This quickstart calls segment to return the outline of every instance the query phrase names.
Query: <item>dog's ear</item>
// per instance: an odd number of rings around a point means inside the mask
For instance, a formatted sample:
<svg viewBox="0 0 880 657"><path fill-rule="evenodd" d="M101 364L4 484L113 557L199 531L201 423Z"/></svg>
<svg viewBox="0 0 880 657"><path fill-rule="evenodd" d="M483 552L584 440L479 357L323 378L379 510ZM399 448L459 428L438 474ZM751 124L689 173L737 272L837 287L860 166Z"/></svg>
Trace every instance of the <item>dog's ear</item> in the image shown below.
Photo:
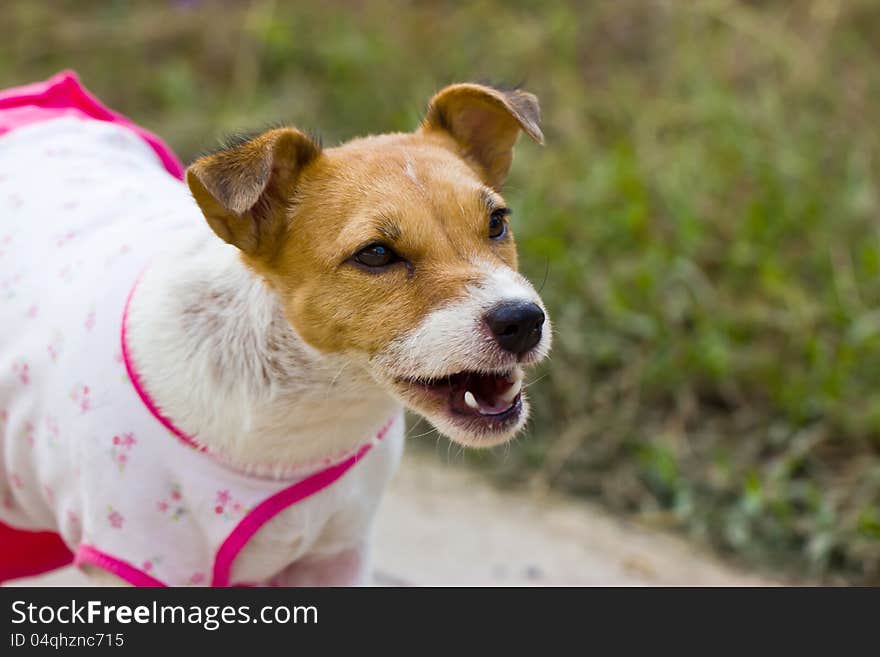
<svg viewBox="0 0 880 657"><path fill-rule="evenodd" d="M303 168L320 155L320 147L301 132L292 128L274 129L201 158L188 168L186 178L190 190L213 231L223 240L237 247L248 256L270 260L280 246L286 226L286 211Z"/></svg>
<svg viewBox="0 0 880 657"><path fill-rule="evenodd" d="M540 110L537 98L533 94L517 89L506 91L476 84L464 83L449 86L438 92L430 101L427 112L420 129L424 133L441 130L452 136L464 156L477 165L485 182L494 188L500 188L508 173L513 157L513 148L521 129L537 143L544 144L544 139L540 126Z"/></svg>

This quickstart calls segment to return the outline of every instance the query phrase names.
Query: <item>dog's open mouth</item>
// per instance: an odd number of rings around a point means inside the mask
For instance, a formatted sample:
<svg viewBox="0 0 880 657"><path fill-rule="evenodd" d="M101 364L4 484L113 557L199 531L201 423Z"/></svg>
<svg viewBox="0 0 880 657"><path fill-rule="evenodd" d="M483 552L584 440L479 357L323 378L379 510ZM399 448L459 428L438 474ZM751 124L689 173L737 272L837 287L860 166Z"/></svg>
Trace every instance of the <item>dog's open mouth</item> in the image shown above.
<svg viewBox="0 0 880 657"><path fill-rule="evenodd" d="M419 392L444 405L448 413L454 418L469 424L477 424L484 429L504 429L517 421L522 410L522 388L523 376L522 371L518 369L512 371L496 373L484 373L472 371L465 371L441 378L425 380L407 380L399 381L415 392Z"/></svg>

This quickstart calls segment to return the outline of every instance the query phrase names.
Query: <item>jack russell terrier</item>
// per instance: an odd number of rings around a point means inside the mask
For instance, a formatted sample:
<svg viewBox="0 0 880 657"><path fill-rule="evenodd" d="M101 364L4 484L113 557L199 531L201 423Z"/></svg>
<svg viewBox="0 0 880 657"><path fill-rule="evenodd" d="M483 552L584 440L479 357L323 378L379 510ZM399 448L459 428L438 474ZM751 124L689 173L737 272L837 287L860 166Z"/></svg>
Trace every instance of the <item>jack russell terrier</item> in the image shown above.
<svg viewBox="0 0 880 657"><path fill-rule="evenodd" d="M350 585L370 582L369 544L374 510L400 459L404 435L403 407L420 414L453 441L473 448L499 445L523 427L528 414L522 369L545 358L552 335L544 306L532 285L517 272L517 256L502 188L520 131L542 144L537 98L528 92L470 84L449 85L431 98L424 120L415 132L368 136L328 149L294 127L272 129L200 158L184 172L163 142L101 104L68 73L0 95L0 221L0 581L75 562L98 582L143 585Z"/></svg>

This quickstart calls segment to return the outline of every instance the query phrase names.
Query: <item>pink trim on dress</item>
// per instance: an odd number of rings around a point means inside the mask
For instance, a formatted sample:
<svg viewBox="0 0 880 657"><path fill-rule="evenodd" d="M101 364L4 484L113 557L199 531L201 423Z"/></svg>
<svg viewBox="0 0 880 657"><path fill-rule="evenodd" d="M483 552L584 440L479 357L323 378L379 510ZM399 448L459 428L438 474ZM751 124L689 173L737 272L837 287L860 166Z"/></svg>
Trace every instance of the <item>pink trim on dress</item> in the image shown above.
<svg viewBox="0 0 880 657"><path fill-rule="evenodd" d="M216 587L229 586L230 574L234 560L253 535L265 524L283 510L328 487L341 477L371 449L374 443L368 443L347 459L335 465L320 471L309 477L296 483L263 501L241 520L221 546L215 558L212 585ZM394 423L395 418L391 418L380 430L375 437L377 441L382 439Z"/></svg>
<svg viewBox="0 0 880 657"><path fill-rule="evenodd" d="M121 329L121 348L124 364L130 380L136 392L148 410L162 425L183 442L199 451L206 452L207 448L199 444L195 439L175 426L173 422L161 412L145 388L141 378L134 366L132 358L127 345L127 321L131 301L138 282L137 280L128 295L124 308Z"/></svg>
<svg viewBox="0 0 880 657"><path fill-rule="evenodd" d="M64 117L99 120L122 126L133 132L142 139L152 148L169 174L183 180L185 167L164 141L153 133L135 124L125 116L108 108L80 84L77 74L72 70L63 71L44 81L7 89L0 91L0 109L2 113L0 124L0 135L15 129L34 123Z"/></svg>
<svg viewBox="0 0 880 657"><path fill-rule="evenodd" d="M74 560L74 565L79 566L85 564L92 565L106 571L135 586L142 587L166 587L167 585L128 563L122 560L115 558L88 545L82 544L77 551Z"/></svg>

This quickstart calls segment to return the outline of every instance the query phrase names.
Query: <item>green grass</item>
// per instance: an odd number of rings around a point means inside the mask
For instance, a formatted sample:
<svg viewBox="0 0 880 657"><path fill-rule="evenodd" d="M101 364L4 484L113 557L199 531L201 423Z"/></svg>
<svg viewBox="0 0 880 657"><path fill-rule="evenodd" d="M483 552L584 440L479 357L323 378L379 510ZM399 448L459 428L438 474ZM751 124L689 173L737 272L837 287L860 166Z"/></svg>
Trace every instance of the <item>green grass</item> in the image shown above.
<svg viewBox="0 0 880 657"><path fill-rule="evenodd" d="M880 583L880 65L880 5L873 0L780 2L629 2L357 3L334 1L296 8L281 2L236 3L6 2L0 9L0 85L23 83L71 66L104 101L166 137L188 159L223 133L285 120L321 133L328 144L369 132L412 129L430 93L447 82L477 79L522 83L542 99L547 147L521 142L508 188L524 269L539 284L555 324L555 349L531 392L536 413L529 434L509 449L475 458L507 481L537 483L597 498L616 510L679 529L747 563L835 582Z"/></svg>

